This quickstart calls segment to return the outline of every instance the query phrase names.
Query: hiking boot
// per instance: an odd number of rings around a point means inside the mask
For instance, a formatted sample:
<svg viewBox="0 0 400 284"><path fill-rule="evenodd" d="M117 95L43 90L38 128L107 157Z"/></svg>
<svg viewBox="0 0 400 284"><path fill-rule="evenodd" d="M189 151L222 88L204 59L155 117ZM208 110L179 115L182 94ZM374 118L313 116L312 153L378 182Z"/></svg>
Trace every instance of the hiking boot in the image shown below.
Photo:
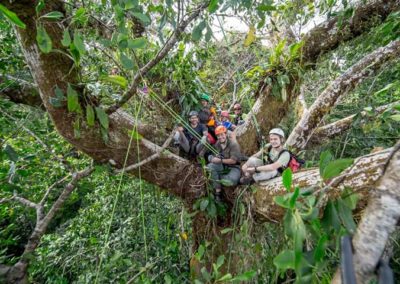
<svg viewBox="0 0 400 284"><path fill-rule="evenodd" d="M255 183L253 182L255 182L251 176L247 177L244 177L240 178L240 184L243 185L250 185Z"/></svg>

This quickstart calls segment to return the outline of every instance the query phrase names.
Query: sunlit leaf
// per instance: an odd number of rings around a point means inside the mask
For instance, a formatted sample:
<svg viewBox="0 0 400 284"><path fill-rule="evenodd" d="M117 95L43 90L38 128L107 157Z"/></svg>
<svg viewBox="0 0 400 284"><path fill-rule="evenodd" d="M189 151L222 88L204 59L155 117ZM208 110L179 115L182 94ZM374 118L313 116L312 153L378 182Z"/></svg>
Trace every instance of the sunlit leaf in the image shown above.
<svg viewBox="0 0 400 284"><path fill-rule="evenodd" d="M102 80L118 85L124 88L126 88L128 83L126 79L124 77L117 75L111 75L103 77L102 76Z"/></svg>
<svg viewBox="0 0 400 284"><path fill-rule="evenodd" d="M244 42L244 46L247 47L251 45L255 40L256 39L255 35L255 31L256 31L254 26L250 26L249 32L247 34Z"/></svg>
<svg viewBox="0 0 400 284"><path fill-rule="evenodd" d="M69 83L68 85L67 92L67 107L69 112L75 112L79 113L81 108L80 107L79 101L78 94L72 87Z"/></svg>
<svg viewBox="0 0 400 284"><path fill-rule="evenodd" d="M4 6L0 4L0 12L8 19L14 24L19 27L25 29L26 27L26 26L19 18L15 13L9 10Z"/></svg>
<svg viewBox="0 0 400 284"><path fill-rule="evenodd" d="M337 160L331 161L325 168L323 172L322 177L325 180L327 180L334 177L339 175L340 173L354 163L354 159L339 159Z"/></svg>
<svg viewBox="0 0 400 284"><path fill-rule="evenodd" d="M292 170L289 168L287 168L283 171L282 176L282 180L283 184L287 191L290 191L292 184L292 178L293 180L292 174Z"/></svg>
<svg viewBox="0 0 400 284"><path fill-rule="evenodd" d="M274 264L277 268L282 270L293 269L295 268L295 255L294 251L290 250L284 250L275 257L273 261Z"/></svg>
<svg viewBox="0 0 400 284"><path fill-rule="evenodd" d="M209 5L208 8L209 13L214 13L218 8L218 0L211 0Z"/></svg>

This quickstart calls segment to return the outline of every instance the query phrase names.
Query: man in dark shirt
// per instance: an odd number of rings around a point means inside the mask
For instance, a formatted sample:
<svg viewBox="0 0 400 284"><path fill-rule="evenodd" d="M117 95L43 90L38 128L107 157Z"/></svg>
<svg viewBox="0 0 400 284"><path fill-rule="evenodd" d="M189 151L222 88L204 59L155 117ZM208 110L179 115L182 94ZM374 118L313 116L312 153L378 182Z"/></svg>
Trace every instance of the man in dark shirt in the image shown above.
<svg viewBox="0 0 400 284"><path fill-rule="evenodd" d="M209 156L209 162L210 162L207 166L207 168L210 172L211 183L214 190L215 198L217 202L222 202L222 184L226 186L236 186L240 179L240 163L241 153L239 144L234 140L230 140L227 135L227 129L222 125L217 127L215 131L219 141L215 145L215 147L220 154L217 156Z"/></svg>
<svg viewBox="0 0 400 284"><path fill-rule="evenodd" d="M207 133L208 135L207 127L203 124L199 123L199 119L197 111L191 111L189 114L189 127L178 126L177 131L175 135L175 141L179 144L181 148L185 153L189 155L189 158L195 158L202 151L207 140Z"/></svg>
<svg viewBox="0 0 400 284"><path fill-rule="evenodd" d="M244 122L243 118L242 117L242 111L241 104L237 103L235 103L233 108L234 110L235 118L234 116L233 124L237 126L243 124Z"/></svg>

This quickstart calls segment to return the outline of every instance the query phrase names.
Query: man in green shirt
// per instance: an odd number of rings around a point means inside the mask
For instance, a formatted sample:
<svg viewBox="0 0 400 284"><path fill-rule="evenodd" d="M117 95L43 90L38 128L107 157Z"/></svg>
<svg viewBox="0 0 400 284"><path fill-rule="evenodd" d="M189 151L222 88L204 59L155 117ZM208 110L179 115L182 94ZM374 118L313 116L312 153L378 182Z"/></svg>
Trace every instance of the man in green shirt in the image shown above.
<svg viewBox="0 0 400 284"><path fill-rule="evenodd" d="M240 180L242 184L247 184L253 181L258 182L274 178L288 166L290 159L290 155L288 151L284 151L285 149L283 148L285 136L283 130L279 128L273 128L269 133L269 142L265 147L255 154L249 158L247 162L241 167L244 173L244 177Z"/></svg>
<svg viewBox="0 0 400 284"><path fill-rule="evenodd" d="M226 186L236 186L240 179L240 159L242 155L241 153L239 144L234 140L229 139L227 135L227 128L221 125L216 128L215 132L219 141L215 145L215 147L219 153L217 156L209 156L208 160L210 163L206 166L210 173L211 183L214 190L215 198L217 202L222 202L222 183Z"/></svg>

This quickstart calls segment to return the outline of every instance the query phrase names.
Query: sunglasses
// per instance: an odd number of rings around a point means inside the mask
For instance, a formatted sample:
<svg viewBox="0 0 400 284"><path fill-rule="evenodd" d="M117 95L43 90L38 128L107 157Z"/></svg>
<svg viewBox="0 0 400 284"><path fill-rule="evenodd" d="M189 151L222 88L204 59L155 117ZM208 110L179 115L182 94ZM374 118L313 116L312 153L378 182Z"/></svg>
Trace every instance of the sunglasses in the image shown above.
<svg viewBox="0 0 400 284"><path fill-rule="evenodd" d="M241 110L241 108L234 108L234 110Z"/></svg>

